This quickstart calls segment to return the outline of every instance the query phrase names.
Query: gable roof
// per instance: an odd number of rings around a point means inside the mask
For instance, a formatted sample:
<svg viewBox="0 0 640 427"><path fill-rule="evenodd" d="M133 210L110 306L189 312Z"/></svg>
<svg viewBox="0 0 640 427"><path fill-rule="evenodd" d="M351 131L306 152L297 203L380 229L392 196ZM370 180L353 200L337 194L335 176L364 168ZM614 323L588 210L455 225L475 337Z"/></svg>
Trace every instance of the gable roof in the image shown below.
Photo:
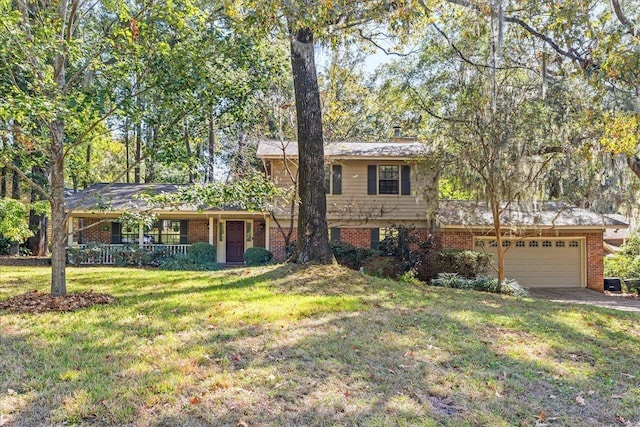
<svg viewBox="0 0 640 427"><path fill-rule="evenodd" d="M143 198L143 196L174 192L185 185L171 184L137 184L117 183L111 184L99 183L77 192L66 195L65 200L65 207L69 210L95 210L110 211L143 210L151 208Z"/></svg>
<svg viewBox="0 0 640 427"><path fill-rule="evenodd" d="M503 213L501 219L503 226L530 227L528 228L543 227L566 228L627 228L628 224L621 220L605 215L596 213L587 209L575 207L562 202L542 202L527 206L515 206ZM451 227L493 227L492 213L487 202L442 200L439 203L439 222L444 228Z"/></svg>
<svg viewBox="0 0 640 427"><path fill-rule="evenodd" d="M404 141L400 142L335 142L326 144L324 148L325 158L358 158L365 157L369 159L377 158L382 159L392 158L405 159L427 155L432 151L426 144L414 141ZM297 141L262 140L258 143L257 156L264 159L279 159L285 156L292 158L298 158L298 145Z"/></svg>

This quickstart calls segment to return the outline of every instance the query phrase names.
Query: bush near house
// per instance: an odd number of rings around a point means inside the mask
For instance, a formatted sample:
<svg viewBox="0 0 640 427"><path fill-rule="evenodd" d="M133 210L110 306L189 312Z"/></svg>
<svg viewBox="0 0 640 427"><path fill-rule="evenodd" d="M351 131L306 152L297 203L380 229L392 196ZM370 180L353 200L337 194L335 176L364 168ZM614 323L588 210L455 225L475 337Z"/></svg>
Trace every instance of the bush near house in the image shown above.
<svg viewBox="0 0 640 427"><path fill-rule="evenodd" d="M437 279L432 280L431 284L435 286L459 289L470 289L487 292L498 293L515 296L527 296L528 292L521 287L515 280L507 279L500 286L496 277L480 276L472 278L468 278L461 276L456 273L440 273Z"/></svg>
<svg viewBox="0 0 640 427"><path fill-rule="evenodd" d="M490 263L490 259L489 255L483 252L467 250L443 250L435 252L432 259L434 268L437 273L454 273L466 278L473 278L487 271Z"/></svg>
<svg viewBox="0 0 640 427"><path fill-rule="evenodd" d="M244 254L244 258L245 262L248 266L262 266L267 265L271 263L273 258L273 254L268 250L264 248L258 247L253 247L247 249Z"/></svg>
<svg viewBox="0 0 640 427"><path fill-rule="evenodd" d="M634 291L640 294L640 235L636 232L630 236L629 240L622 245L619 252L609 256L605 257L604 261L605 277L618 277L622 279L628 291Z"/></svg>
<svg viewBox="0 0 640 427"><path fill-rule="evenodd" d="M215 271L223 269L222 265L216 262L216 250L215 246L202 242L191 244L187 250L187 255L177 255L161 263L160 268L164 270L172 270L176 271L180 270L189 271Z"/></svg>

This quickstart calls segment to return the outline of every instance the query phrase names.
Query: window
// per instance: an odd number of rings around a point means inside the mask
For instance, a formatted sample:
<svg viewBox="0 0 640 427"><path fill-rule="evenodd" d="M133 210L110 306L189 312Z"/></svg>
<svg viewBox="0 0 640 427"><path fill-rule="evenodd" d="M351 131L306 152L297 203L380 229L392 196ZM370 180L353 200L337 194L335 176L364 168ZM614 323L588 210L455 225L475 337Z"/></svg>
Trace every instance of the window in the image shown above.
<svg viewBox="0 0 640 427"><path fill-rule="evenodd" d="M378 194L399 194L399 165L380 165L378 168Z"/></svg>
<svg viewBox="0 0 640 427"><path fill-rule="evenodd" d="M336 242L340 241L341 237L341 229L337 227L333 227L331 228L330 229L330 241L335 242Z"/></svg>
<svg viewBox="0 0 640 427"><path fill-rule="evenodd" d="M145 227L144 232L144 243L147 244L151 243L166 244L184 244L187 240L187 226L188 221L184 220L165 220L167 219L155 222L152 228ZM136 229L132 242L137 243L138 241L138 232ZM123 240L125 234L123 228ZM128 235L126 238L129 239Z"/></svg>
<svg viewBox="0 0 640 427"><path fill-rule="evenodd" d="M538 247L539 245L538 241L530 241L529 243L529 247Z"/></svg>
<svg viewBox="0 0 640 427"><path fill-rule="evenodd" d="M525 242L523 241L517 241L515 246L518 247L525 247Z"/></svg>
<svg viewBox="0 0 640 427"><path fill-rule="evenodd" d="M543 241L542 243L542 247L552 247L552 242L550 241Z"/></svg>
<svg viewBox="0 0 640 427"><path fill-rule="evenodd" d="M509 240L503 240L502 243L502 247L510 247L512 242Z"/></svg>
<svg viewBox="0 0 640 427"><path fill-rule="evenodd" d="M563 241L556 241L555 244L556 247L565 247L565 242Z"/></svg>
<svg viewBox="0 0 640 427"><path fill-rule="evenodd" d="M324 184L326 194L341 195L342 179L342 165L330 165L325 165Z"/></svg>
<svg viewBox="0 0 640 427"><path fill-rule="evenodd" d="M569 243L569 247L579 247L579 242L577 241L570 241Z"/></svg>

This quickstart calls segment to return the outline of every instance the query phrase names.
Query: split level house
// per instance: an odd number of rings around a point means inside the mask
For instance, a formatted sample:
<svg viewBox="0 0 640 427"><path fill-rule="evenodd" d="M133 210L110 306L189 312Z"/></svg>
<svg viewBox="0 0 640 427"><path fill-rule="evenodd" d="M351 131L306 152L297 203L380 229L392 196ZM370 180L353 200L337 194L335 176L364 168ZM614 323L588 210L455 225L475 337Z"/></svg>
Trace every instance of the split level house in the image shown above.
<svg viewBox="0 0 640 427"><path fill-rule="evenodd" d="M406 138L398 138L386 143L364 143L354 142L332 143L325 146L325 188L327 199L327 215L330 239L365 248L374 248L399 226L410 227L420 240L432 235L439 248L478 250L496 254L496 240L492 232L492 220L487 204L480 202L438 200L437 174L420 160L431 154L428 145ZM67 201L70 246L96 242L108 245L165 245L176 253L184 252L187 246L196 242L207 242L217 247L216 262L229 264L242 263L244 251L251 247L264 247L273 252L276 262L286 259L286 241L296 240L296 212L285 199L278 200L269 212L254 212L226 207L217 207L201 210L190 207L151 209L140 195L176 191L178 185L158 184L98 184L68 196ZM559 203L542 203L525 208L506 210L502 218L504 232L502 245L506 247L506 276L518 280L523 287L586 287L603 291L603 235L605 231L627 229L627 224L623 221ZM295 188L298 148L296 142L260 141L257 154L264 166L265 179L271 179L278 187ZM126 228L117 220L123 212L139 211L152 209L157 219L153 227Z"/></svg>

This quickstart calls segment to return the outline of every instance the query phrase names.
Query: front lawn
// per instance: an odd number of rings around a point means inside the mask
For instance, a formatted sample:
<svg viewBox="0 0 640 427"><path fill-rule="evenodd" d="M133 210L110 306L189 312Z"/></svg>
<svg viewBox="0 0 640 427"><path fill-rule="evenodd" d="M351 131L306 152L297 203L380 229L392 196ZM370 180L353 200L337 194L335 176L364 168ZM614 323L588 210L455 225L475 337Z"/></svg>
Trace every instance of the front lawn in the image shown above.
<svg viewBox="0 0 640 427"><path fill-rule="evenodd" d="M336 266L302 269L289 265L210 272L179 272L110 268L68 268L68 291L91 291L115 295L117 303L67 313L15 314L0 310L0 424L21 426L62 425L204 426L209 425L346 425L386 426L391 425L596 426L640 423L640 334L637 314L584 306L567 305L474 292L418 286L371 278ZM0 268L0 300L31 290L48 291L48 268Z"/></svg>

